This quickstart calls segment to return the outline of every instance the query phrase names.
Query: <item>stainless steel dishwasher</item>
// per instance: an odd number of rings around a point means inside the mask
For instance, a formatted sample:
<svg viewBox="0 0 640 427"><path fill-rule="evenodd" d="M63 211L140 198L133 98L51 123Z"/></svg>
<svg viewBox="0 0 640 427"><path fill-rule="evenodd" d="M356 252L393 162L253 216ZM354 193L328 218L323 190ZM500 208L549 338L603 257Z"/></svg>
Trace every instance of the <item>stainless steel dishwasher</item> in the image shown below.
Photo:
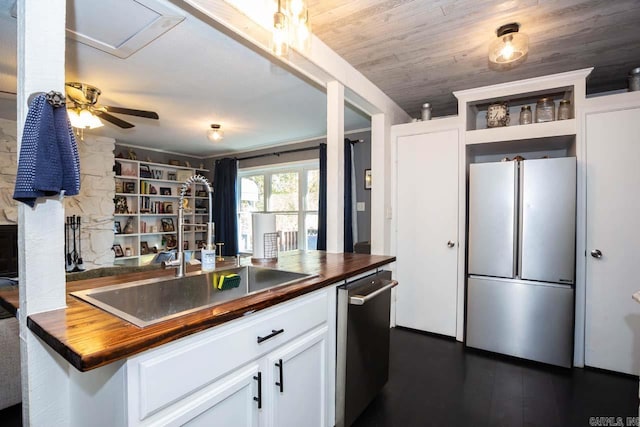
<svg viewBox="0 0 640 427"><path fill-rule="evenodd" d="M390 318L391 289L399 283L391 278L391 271L380 271L374 274L361 278L338 287L337 328L336 405L336 427L349 427L381 390L388 380L389 362Z"/></svg>

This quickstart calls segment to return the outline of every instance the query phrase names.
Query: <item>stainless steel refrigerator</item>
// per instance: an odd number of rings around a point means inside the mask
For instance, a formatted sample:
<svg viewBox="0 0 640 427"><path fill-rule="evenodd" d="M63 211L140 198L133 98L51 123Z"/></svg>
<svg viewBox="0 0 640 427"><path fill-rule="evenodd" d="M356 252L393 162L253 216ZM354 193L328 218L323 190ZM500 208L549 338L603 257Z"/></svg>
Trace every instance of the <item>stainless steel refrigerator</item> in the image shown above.
<svg viewBox="0 0 640 427"><path fill-rule="evenodd" d="M471 164L469 174L469 214L466 342L467 346L551 364L568 367L572 366L575 259L575 224L576 168L575 157L528 160L517 162L484 163Z"/></svg>

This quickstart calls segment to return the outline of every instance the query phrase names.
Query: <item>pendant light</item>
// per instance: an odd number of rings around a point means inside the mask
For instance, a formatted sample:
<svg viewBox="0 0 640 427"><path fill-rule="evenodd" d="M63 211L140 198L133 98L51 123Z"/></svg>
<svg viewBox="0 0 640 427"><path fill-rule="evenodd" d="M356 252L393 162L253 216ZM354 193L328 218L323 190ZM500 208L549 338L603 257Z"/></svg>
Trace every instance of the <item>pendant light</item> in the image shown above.
<svg viewBox="0 0 640 427"><path fill-rule="evenodd" d="M505 64L511 64L524 59L528 51L528 37L526 34L519 32L519 24L515 23L511 23L502 26L497 29L497 38L490 43L489 50L489 62L500 65Z"/></svg>
<svg viewBox="0 0 640 427"><path fill-rule="evenodd" d="M281 4L282 0L278 0L278 8L273 17L272 42L271 40L273 54L283 57L288 57L289 39L287 17L283 12Z"/></svg>
<svg viewBox="0 0 640 427"><path fill-rule="evenodd" d="M207 132L207 136L209 140L213 142L217 142L223 139L224 137L224 132L221 128L221 125L217 124L212 124L211 123L210 128Z"/></svg>

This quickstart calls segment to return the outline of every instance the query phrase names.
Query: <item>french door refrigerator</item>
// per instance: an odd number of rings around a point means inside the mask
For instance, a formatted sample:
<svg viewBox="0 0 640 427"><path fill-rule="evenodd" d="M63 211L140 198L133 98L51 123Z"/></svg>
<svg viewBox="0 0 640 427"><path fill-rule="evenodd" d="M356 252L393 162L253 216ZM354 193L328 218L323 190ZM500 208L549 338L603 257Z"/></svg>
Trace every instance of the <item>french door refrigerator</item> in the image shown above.
<svg viewBox="0 0 640 427"><path fill-rule="evenodd" d="M576 168L575 157L471 164L469 171L469 207L468 262L466 342L467 346L565 367L572 366L575 259L575 224Z"/></svg>

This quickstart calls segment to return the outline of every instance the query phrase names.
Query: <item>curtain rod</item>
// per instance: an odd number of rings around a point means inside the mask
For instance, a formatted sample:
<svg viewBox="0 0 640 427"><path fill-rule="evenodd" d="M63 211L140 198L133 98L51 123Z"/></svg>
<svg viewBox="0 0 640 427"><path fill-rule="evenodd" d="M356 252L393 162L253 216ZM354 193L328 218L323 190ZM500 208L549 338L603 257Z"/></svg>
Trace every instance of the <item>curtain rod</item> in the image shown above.
<svg viewBox="0 0 640 427"><path fill-rule="evenodd" d="M294 149L276 152L267 153L256 155L238 158L235 159L239 161L261 158L272 156L280 156L281 154L285 154L301 152L315 150L319 149L319 145L315 146L307 147L304 148ZM363 138L358 140L348 140L352 143L359 143L364 142Z"/></svg>
<svg viewBox="0 0 640 427"><path fill-rule="evenodd" d="M317 145L315 146L307 147L303 148L287 150L278 152L267 153L256 155L238 158L235 159L239 161L266 157L273 156L280 156L281 154L285 154L316 150L321 146Z"/></svg>

